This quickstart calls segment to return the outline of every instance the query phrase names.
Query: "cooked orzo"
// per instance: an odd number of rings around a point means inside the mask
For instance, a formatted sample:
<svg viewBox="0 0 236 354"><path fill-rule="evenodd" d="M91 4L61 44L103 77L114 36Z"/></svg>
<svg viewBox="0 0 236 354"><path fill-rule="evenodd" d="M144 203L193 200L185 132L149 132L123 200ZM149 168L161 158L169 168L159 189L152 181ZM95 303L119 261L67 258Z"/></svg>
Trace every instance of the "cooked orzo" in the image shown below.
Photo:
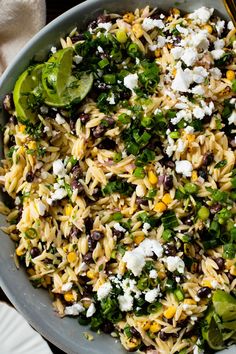
<svg viewBox="0 0 236 354"><path fill-rule="evenodd" d="M190 14L182 14L175 8L166 13L159 9L152 9L148 7L121 15L105 13L93 21L84 32L74 29L65 39L61 39L61 46L51 48L46 62L32 64L18 79L12 95L7 94L2 104L8 113L8 121L4 128L4 156L0 170L2 188L12 199L13 207L1 206L1 211L7 215L9 226L4 229L16 243L15 262L24 266L34 286L46 288L53 296L55 309L62 316L77 316L79 324L88 324L92 330L105 332L120 338L122 345L129 351L138 351L150 354L164 354L211 353L230 345L236 341L236 227L235 220L236 180L235 157L236 91L236 32L232 23L218 18L213 9L202 7Z"/></svg>

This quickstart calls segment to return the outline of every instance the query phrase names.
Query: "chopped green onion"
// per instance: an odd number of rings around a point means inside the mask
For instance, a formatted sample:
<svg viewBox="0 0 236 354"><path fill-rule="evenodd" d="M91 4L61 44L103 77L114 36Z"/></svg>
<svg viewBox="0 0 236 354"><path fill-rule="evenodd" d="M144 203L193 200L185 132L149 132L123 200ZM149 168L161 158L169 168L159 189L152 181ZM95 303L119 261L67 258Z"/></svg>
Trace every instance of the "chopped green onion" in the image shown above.
<svg viewBox="0 0 236 354"><path fill-rule="evenodd" d="M122 153L120 152L118 152L114 154L113 161L116 162L120 162L122 159Z"/></svg>
<svg viewBox="0 0 236 354"><path fill-rule="evenodd" d="M218 168L216 169L221 168L227 165L227 160L223 160L219 162L213 167L216 168Z"/></svg>
<svg viewBox="0 0 236 354"><path fill-rule="evenodd" d="M182 301L185 297L184 294L180 289L176 289L175 291L174 289L174 294L178 300L178 301Z"/></svg>
<svg viewBox="0 0 236 354"><path fill-rule="evenodd" d="M98 66L102 69L109 65L109 62L107 58L106 58L102 59L102 60L98 62Z"/></svg>
<svg viewBox="0 0 236 354"><path fill-rule="evenodd" d="M131 117L125 113L123 113L118 116L118 120L123 124L129 124L131 121Z"/></svg>
<svg viewBox="0 0 236 354"><path fill-rule="evenodd" d="M143 116L145 117L142 117L141 121L141 125L144 127L149 127L152 123L152 118L148 116Z"/></svg>
<svg viewBox="0 0 236 354"><path fill-rule="evenodd" d="M198 186L196 184L192 183L186 183L184 187L185 192L189 194L196 194L198 190Z"/></svg>
<svg viewBox="0 0 236 354"><path fill-rule="evenodd" d="M235 257L236 251L236 245L231 243L227 244L225 244L224 247L223 257L227 259L233 259Z"/></svg>
<svg viewBox="0 0 236 354"><path fill-rule="evenodd" d="M143 179L145 176L145 172L143 167L136 167L136 168L133 173L134 176L138 178Z"/></svg>
<svg viewBox="0 0 236 354"><path fill-rule="evenodd" d="M38 235L36 230L33 228L28 228L30 229L26 230L25 234L25 238L31 239L35 239Z"/></svg>
<svg viewBox="0 0 236 354"><path fill-rule="evenodd" d="M167 229L165 230L164 231L162 235L162 238L166 241L168 242L169 241L174 237L174 234L172 230Z"/></svg>
<svg viewBox="0 0 236 354"><path fill-rule="evenodd" d="M128 48L128 52L127 50L129 56L135 59L138 57L139 58L141 53L139 48L137 44L135 43L131 43Z"/></svg>
<svg viewBox="0 0 236 354"><path fill-rule="evenodd" d="M147 309L148 313L155 313L161 310L162 306L163 305L159 302L154 302L156 303L153 303L149 305L148 305Z"/></svg>
<svg viewBox="0 0 236 354"><path fill-rule="evenodd" d="M208 219L210 214L210 212L208 208L204 206L203 206L199 209L198 214L199 219L200 219L204 221Z"/></svg>
<svg viewBox="0 0 236 354"><path fill-rule="evenodd" d="M124 31L126 30L118 29L116 33L116 37L118 42L121 43L121 44L126 43L128 38L126 32Z"/></svg>
<svg viewBox="0 0 236 354"><path fill-rule="evenodd" d="M180 137L180 133L177 131L173 131L175 132L171 132L169 135L170 138L174 139L178 139Z"/></svg>
<svg viewBox="0 0 236 354"><path fill-rule="evenodd" d="M149 162L153 161L155 159L156 155L154 151L148 149L144 149L142 153L137 157L136 161L136 165L139 166L145 165Z"/></svg>
<svg viewBox="0 0 236 354"><path fill-rule="evenodd" d="M154 198L156 196L157 192L157 190L155 189L150 189L147 194L147 198L150 199Z"/></svg>
<svg viewBox="0 0 236 354"><path fill-rule="evenodd" d="M236 80L233 80L232 85L232 90L235 94L236 92Z"/></svg>
<svg viewBox="0 0 236 354"><path fill-rule="evenodd" d="M233 177L231 180L232 188L236 188L236 177Z"/></svg>
<svg viewBox="0 0 236 354"><path fill-rule="evenodd" d="M177 227L179 224L174 211L167 211L161 219L162 223L163 223L164 229L171 229Z"/></svg>
<svg viewBox="0 0 236 354"><path fill-rule="evenodd" d="M132 334L130 330L131 327L128 325L125 327L124 326L124 330L123 330L125 335L126 335L127 338L131 338L132 336Z"/></svg>
<svg viewBox="0 0 236 354"><path fill-rule="evenodd" d="M113 220L118 221L122 220L123 216L122 213L118 212L117 212L113 214Z"/></svg>
<svg viewBox="0 0 236 354"><path fill-rule="evenodd" d="M111 85L116 83L116 75L112 74L105 74L103 77L104 82L108 84L112 84Z"/></svg>

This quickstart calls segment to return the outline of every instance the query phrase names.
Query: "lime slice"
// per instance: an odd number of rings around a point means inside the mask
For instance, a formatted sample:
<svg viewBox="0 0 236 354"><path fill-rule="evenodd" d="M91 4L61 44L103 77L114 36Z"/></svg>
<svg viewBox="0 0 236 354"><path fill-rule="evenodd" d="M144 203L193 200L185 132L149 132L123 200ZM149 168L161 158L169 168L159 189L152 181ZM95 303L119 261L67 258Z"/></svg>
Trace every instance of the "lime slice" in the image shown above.
<svg viewBox="0 0 236 354"><path fill-rule="evenodd" d="M51 57L45 65L42 72L42 81L43 87L48 97L53 101L56 97L61 95L65 88L68 82L68 80L71 75L72 66L73 52L73 48L69 47L71 48L66 48L58 51L54 54Z"/></svg>
<svg viewBox="0 0 236 354"><path fill-rule="evenodd" d="M70 76L68 79L66 88L64 90L61 94L62 95L52 95L45 98L45 103L50 106L58 107L62 107L67 106L73 103L77 103L79 102L87 95L91 88L93 83L93 75L91 74L81 73L81 75L79 79L75 78L74 76Z"/></svg>
<svg viewBox="0 0 236 354"><path fill-rule="evenodd" d="M42 88L41 79L43 64L39 64L39 65L29 68L21 74L16 83L13 92L13 98L16 110L17 117L22 121L29 121L34 122L37 118L38 114L37 109L39 104L42 99Z"/></svg>
<svg viewBox="0 0 236 354"><path fill-rule="evenodd" d="M216 350L220 350L224 348L225 347L222 333L221 332L220 328L219 328L215 319L213 310L211 310L205 318L206 324L202 329L202 335L204 339L208 342L208 344L212 349Z"/></svg>
<svg viewBox="0 0 236 354"><path fill-rule="evenodd" d="M229 329L236 329L236 299L229 294L224 291L220 290L216 290L213 295L212 299L215 310L218 315L222 319L223 323L223 327L225 324L225 322L232 321L232 325Z"/></svg>

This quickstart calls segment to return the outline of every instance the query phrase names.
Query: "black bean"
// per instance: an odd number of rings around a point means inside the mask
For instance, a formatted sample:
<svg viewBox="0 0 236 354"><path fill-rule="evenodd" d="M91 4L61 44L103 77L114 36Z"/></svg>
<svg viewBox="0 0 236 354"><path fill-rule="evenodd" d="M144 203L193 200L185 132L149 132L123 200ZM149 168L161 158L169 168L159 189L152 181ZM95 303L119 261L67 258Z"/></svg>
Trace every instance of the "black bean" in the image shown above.
<svg viewBox="0 0 236 354"><path fill-rule="evenodd" d="M33 172L28 172L26 176L26 181L30 183L33 182L34 178L34 176Z"/></svg>
<svg viewBox="0 0 236 354"><path fill-rule="evenodd" d="M116 122L114 118L108 116L108 117L103 118L103 121L108 128L110 128L114 127L115 123Z"/></svg>
<svg viewBox="0 0 236 354"><path fill-rule="evenodd" d="M104 234L103 232L98 230L94 230L91 235L92 239L95 239L93 240L98 241L102 239L103 237L104 239Z"/></svg>
<svg viewBox="0 0 236 354"><path fill-rule="evenodd" d="M165 15L163 11L164 10L158 9L156 9L150 17L150 18L155 19L160 19L160 15Z"/></svg>
<svg viewBox="0 0 236 354"><path fill-rule="evenodd" d="M95 248L97 244L97 241L96 241L89 236L88 239L88 247L90 251L93 251Z"/></svg>
<svg viewBox="0 0 236 354"><path fill-rule="evenodd" d="M117 236L116 237L118 241L124 238L125 232L114 229L111 231L113 232L113 236Z"/></svg>
<svg viewBox="0 0 236 354"><path fill-rule="evenodd" d="M130 332L133 337L137 338L141 338L141 337L140 333L136 330L136 328L132 326L131 328L130 326Z"/></svg>
<svg viewBox="0 0 236 354"><path fill-rule="evenodd" d="M15 136L14 135L10 135L9 138L7 145L9 148L15 145L16 145Z"/></svg>
<svg viewBox="0 0 236 354"><path fill-rule="evenodd" d="M87 254L83 257L83 261L88 264L92 262L93 262L92 253L93 252L87 252Z"/></svg>
<svg viewBox="0 0 236 354"><path fill-rule="evenodd" d="M230 282L232 282L235 278L235 276L234 276L229 272L227 273L226 274Z"/></svg>
<svg viewBox="0 0 236 354"><path fill-rule="evenodd" d="M103 139L98 145L98 148L101 149L111 150L115 150L116 146L116 142L114 140L107 138Z"/></svg>
<svg viewBox="0 0 236 354"><path fill-rule="evenodd" d="M171 168L171 169L175 168L175 163L172 161L170 160L165 162L165 166Z"/></svg>
<svg viewBox="0 0 236 354"><path fill-rule="evenodd" d="M214 260L218 266L219 270L218 268L218 271L223 271L225 267L225 260L221 257L217 257L219 258L215 258Z"/></svg>
<svg viewBox="0 0 236 354"><path fill-rule="evenodd" d="M85 229L86 233L89 233L93 227L93 219L91 217L87 217L84 221Z"/></svg>
<svg viewBox="0 0 236 354"><path fill-rule="evenodd" d="M164 245L164 251L165 255L170 256L175 256L177 252L175 245L171 244L172 243L168 243Z"/></svg>
<svg viewBox="0 0 236 354"><path fill-rule="evenodd" d="M58 112L56 108L56 110L54 109L49 109L48 113L48 117L53 118L55 118Z"/></svg>
<svg viewBox="0 0 236 354"><path fill-rule="evenodd" d="M9 121L9 123L11 123L15 125L17 124L17 120L15 116L10 116Z"/></svg>
<svg viewBox="0 0 236 354"><path fill-rule="evenodd" d="M32 257L33 258L37 257L40 253L40 251L38 247L34 247L30 250L30 254Z"/></svg>
<svg viewBox="0 0 236 354"><path fill-rule="evenodd" d="M81 230L80 230L74 225L73 225L70 231L70 237L77 238L81 235Z"/></svg>
<svg viewBox="0 0 236 354"><path fill-rule="evenodd" d="M208 296L210 293L211 295L211 288L207 287L202 287L198 290L197 295L199 298L204 298Z"/></svg>
<svg viewBox="0 0 236 354"><path fill-rule="evenodd" d="M92 196L95 200L99 200L102 196L102 193L101 188L96 187L96 189L95 187L92 195Z"/></svg>
<svg viewBox="0 0 236 354"><path fill-rule="evenodd" d="M3 106L6 112L10 113L8 114L12 113L13 110L14 112L14 105L13 96L11 92L10 94L6 94L3 100Z"/></svg>
<svg viewBox="0 0 236 354"><path fill-rule="evenodd" d="M193 220L190 216L190 218L188 217L184 219L182 219L182 220L185 225L191 226L193 224Z"/></svg>
<svg viewBox="0 0 236 354"><path fill-rule="evenodd" d="M83 191L84 193L84 188L82 184L83 183L81 183L75 179L74 178L71 182L71 186L73 190L78 190L78 194L82 193Z"/></svg>
<svg viewBox="0 0 236 354"><path fill-rule="evenodd" d="M210 212L213 214L215 214L219 212L222 208L221 204L217 203L216 203L212 205L210 209Z"/></svg>
<svg viewBox="0 0 236 354"><path fill-rule="evenodd" d="M170 335L170 334L163 331L160 331L159 334L160 339L163 341L167 341L169 339Z"/></svg>
<svg viewBox="0 0 236 354"><path fill-rule="evenodd" d="M77 179L81 178L83 177L83 173L82 168L78 165L76 164L72 169L71 171L73 175L74 178Z"/></svg>
<svg viewBox="0 0 236 354"><path fill-rule="evenodd" d="M97 23L105 23L110 21L111 19L110 15L104 15L106 14L102 15L99 15L97 18Z"/></svg>
<svg viewBox="0 0 236 354"><path fill-rule="evenodd" d="M99 138L103 136L104 135L106 130L104 126L102 125L98 125L98 126L92 129L92 134L94 138Z"/></svg>
<svg viewBox="0 0 236 354"><path fill-rule="evenodd" d="M91 22L88 26L88 28L95 29L97 26L97 21L95 20Z"/></svg>
<svg viewBox="0 0 236 354"><path fill-rule="evenodd" d="M214 154L212 153L206 153L205 155L204 153L202 164L203 166L207 166L211 164L214 160Z"/></svg>
<svg viewBox="0 0 236 354"><path fill-rule="evenodd" d="M74 134L76 133L75 126L75 121L72 119L70 119L69 122L71 133Z"/></svg>
<svg viewBox="0 0 236 354"><path fill-rule="evenodd" d="M109 321L105 321L107 322L104 322L101 326L102 331L107 334L109 334L114 331L114 325Z"/></svg>
<svg viewBox="0 0 236 354"><path fill-rule="evenodd" d="M168 124L168 128L170 131L174 131L176 128L175 124L174 126L170 121Z"/></svg>
<svg viewBox="0 0 236 354"><path fill-rule="evenodd" d="M207 178L207 171L204 169L202 169L198 171L199 177L200 177L206 180Z"/></svg>
<svg viewBox="0 0 236 354"><path fill-rule="evenodd" d="M82 124L86 124L90 119L90 115L86 113L81 113L78 118L80 119Z"/></svg>
<svg viewBox="0 0 236 354"><path fill-rule="evenodd" d="M120 94L120 99L123 100L127 100L131 97L132 93L132 91L130 90L123 90Z"/></svg>
<svg viewBox="0 0 236 354"><path fill-rule="evenodd" d="M164 181L164 189L167 190L171 190L169 189L173 188L173 176L171 175L167 175L169 176L165 176Z"/></svg>
<svg viewBox="0 0 236 354"><path fill-rule="evenodd" d="M144 198L140 197L136 197L136 202L139 207L141 205L148 206L148 200Z"/></svg>
<svg viewBox="0 0 236 354"><path fill-rule="evenodd" d="M77 42L85 39L85 37L83 33L76 35L72 37L71 36L71 40L73 44Z"/></svg>

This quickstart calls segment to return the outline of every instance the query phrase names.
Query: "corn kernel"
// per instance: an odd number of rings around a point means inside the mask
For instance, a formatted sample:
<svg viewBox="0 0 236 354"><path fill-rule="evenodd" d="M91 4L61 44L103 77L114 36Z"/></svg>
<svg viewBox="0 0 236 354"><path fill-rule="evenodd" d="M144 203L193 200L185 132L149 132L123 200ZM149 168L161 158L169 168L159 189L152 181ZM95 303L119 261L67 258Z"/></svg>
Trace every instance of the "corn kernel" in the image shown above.
<svg viewBox="0 0 236 354"><path fill-rule="evenodd" d="M198 178L198 176L197 171L193 171L191 177L191 179L193 182L197 180Z"/></svg>
<svg viewBox="0 0 236 354"><path fill-rule="evenodd" d="M167 205L171 203L172 201L172 199L169 193L168 193L164 194L164 195L162 199L162 202L166 204Z"/></svg>
<svg viewBox="0 0 236 354"><path fill-rule="evenodd" d="M232 70L227 70L226 74L226 78L231 81L235 80L235 72Z"/></svg>
<svg viewBox="0 0 236 354"><path fill-rule="evenodd" d="M212 288L212 286L211 281L210 281L206 279L205 278L202 282L202 286Z"/></svg>
<svg viewBox="0 0 236 354"><path fill-rule="evenodd" d="M159 58L161 55L161 49L159 48L155 50L154 53L156 58Z"/></svg>
<svg viewBox="0 0 236 354"><path fill-rule="evenodd" d="M172 71L173 76L175 77L177 72L176 68L175 67Z"/></svg>
<svg viewBox="0 0 236 354"><path fill-rule="evenodd" d="M67 204L64 209L65 214L66 216L70 216L72 212L73 208L71 204Z"/></svg>
<svg viewBox="0 0 236 354"><path fill-rule="evenodd" d="M167 206L162 202L158 202L154 207L154 211L159 212L157 213L161 213L164 212L167 208Z"/></svg>
<svg viewBox="0 0 236 354"><path fill-rule="evenodd" d="M23 133L25 131L26 127L25 125L21 124L19 126L19 131Z"/></svg>
<svg viewBox="0 0 236 354"><path fill-rule="evenodd" d="M73 302L74 300L74 295L70 292L68 292L64 294L64 297L65 301L69 302Z"/></svg>
<svg viewBox="0 0 236 354"><path fill-rule="evenodd" d="M160 331L161 327L161 325L159 323L155 322L153 322L150 326L150 332L155 333L159 331Z"/></svg>
<svg viewBox="0 0 236 354"><path fill-rule="evenodd" d="M136 245L137 243L137 245L141 243L145 238L145 236L144 235L141 235L134 237L134 241Z"/></svg>
<svg viewBox="0 0 236 354"><path fill-rule="evenodd" d="M88 270L86 274L89 279L95 279L96 277L96 272L93 270Z"/></svg>
<svg viewBox="0 0 236 354"><path fill-rule="evenodd" d="M67 246L63 246L63 251L65 252L69 251L68 250L69 245L65 245Z"/></svg>
<svg viewBox="0 0 236 354"><path fill-rule="evenodd" d="M146 331L150 329L151 324L152 323L148 320L144 322L141 327L142 327L143 330Z"/></svg>
<svg viewBox="0 0 236 354"><path fill-rule="evenodd" d="M158 180L158 178L154 172L153 171L149 171L148 174L148 179L151 184L157 184Z"/></svg>
<svg viewBox="0 0 236 354"><path fill-rule="evenodd" d="M195 141L196 136L193 134L187 134L187 136L186 136L188 141L191 142Z"/></svg>
<svg viewBox="0 0 236 354"><path fill-rule="evenodd" d="M160 278L162 280L166 278L166 273L163 271L159 271L158 274L158 278Z"/></svg>
<svg viewBox="0 0 236 354"><path fill-rule="evenodd" d="M188 299L184 299L184 304L191 305L196 305L196 301L192 299L186 298Z"/></svg>
<svg viewBox="0 0 236 354"><path fill-rule="evenodd" d="M28 148L34 150L37 148L37 145L35 141L30 141L28 144Z"/></svg>
<svg viewBox="0 0 236 354"><path fill-rule="evenodd" d="M72 263L76 261L77 259L77 254L75 252L71 252L67 255L67 259L69 263Z"/></svg>
<svg viewBox="0 0 236 354"><path fill-rule="evenodd" d="M164 312L164 316L168 319L169 319L173 318L176 312L176 308L175 306L171 306L165 311Z"/></svg>
<svg viewBox="0 0 236 354"><path fill-rule="evenodd" d="M205 30L210 34L212 34L213 30L213 27L211 25L207 24L203 26L204 31Z"/></svg>
<svg viewBox="0 0 236 354"><path fill-rule="evenodd" d="M230 269L230 273L231 275L236 276L236 267L234 264Z"/></svg>
<svg viewBox="0 0 236 354"><path fill-rule="evenodd" d="M131 13L127 13L123 16L123 20L128 23L132 23L135 19L135 18L134 14L130 12Z"/></svg>
<svg viewBox="0 0 236 354"><path fill-rule="evenodd" d="M22 256L24 254L23 250L19 249L19 246L16 250L16 255L18 256Z"/></svg>
<svg viewBox="0 0 236 354"><path fill-rule="evenodd" d="M168 43L167 46L168 49L172 49L173 48L173 44L172 43Z"/></svg>
<svg viewBox="0 0 236 354"><path fill-rule="evenodd" d="M142 37L144 32L140 24L138 23L134 25L133 25L132 29L135 36L135 37L139 39L141 37Z"/></svg>

